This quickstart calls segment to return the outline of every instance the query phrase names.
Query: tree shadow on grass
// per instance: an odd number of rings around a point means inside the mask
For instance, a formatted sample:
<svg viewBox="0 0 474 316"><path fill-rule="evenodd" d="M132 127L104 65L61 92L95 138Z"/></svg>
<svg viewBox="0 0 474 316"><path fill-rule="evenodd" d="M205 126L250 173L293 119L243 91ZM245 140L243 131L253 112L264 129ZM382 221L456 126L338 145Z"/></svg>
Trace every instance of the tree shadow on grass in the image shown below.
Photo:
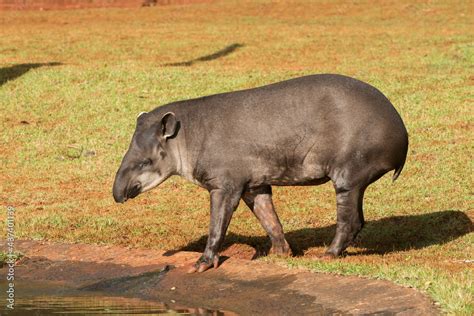
<svg viewBox="0 0 474 316"><path fill-rule="evenodd" d="M413 249L419 249L434 245L447 243L473 231L473 224L467 215L460 211L454 210L445 210L431 213L405 216L395 216L367 222L356 243L357 247L366 249L358 254L382 254ZM313 247L323 247L329 245L335 234L336 225L317 228L305 228L289 232L284 235L291 246L294 255L302 256L305 251ZM270 247L270 242L267 237L259 236L246 236L230 233L226 237L222 252L234 244L246 244L254 248L257 254L267 253ZM180 249L170 252L170 254L179 251L192 251L203 252L207 241L207 236L203 236Z"/></svg>
<svg viewBox="0 0 474 316"><path fill-rule="evenodd" d="M0 86L11 80L13 80L21 76L26 73L31 69L33 69L46 66L57 66L62 64L58 62L51 62L49 63L31 63L19 64L7 67L0 68Z"/></svg>
<svg viewBox="0 0 474 316"><path fill-rule="evenodd" d="M194 63L214 60L228 55L232 53L245 45L238 43L234 43L214 53L197 58L188 61L164 64L163 66L192 66Z"/></svg>

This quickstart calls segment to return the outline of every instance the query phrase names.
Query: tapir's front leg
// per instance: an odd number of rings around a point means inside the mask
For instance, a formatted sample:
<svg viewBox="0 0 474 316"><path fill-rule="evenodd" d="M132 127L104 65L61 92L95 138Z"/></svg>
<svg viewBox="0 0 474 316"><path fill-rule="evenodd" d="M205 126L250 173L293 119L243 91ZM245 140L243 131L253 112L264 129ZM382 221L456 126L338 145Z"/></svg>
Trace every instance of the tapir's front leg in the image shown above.
<svg viewBox="0 0 474 316"><path fill-rule="evenodd" d="M211 214L209 234L206 247L204 253L188 272L191 273L196 272L202 272L213 266L217 269L219 258L218 253L223 241L233 213L237 207L241 196L241 190L230 189L215 189L210 191L211 209Z"/></svg>

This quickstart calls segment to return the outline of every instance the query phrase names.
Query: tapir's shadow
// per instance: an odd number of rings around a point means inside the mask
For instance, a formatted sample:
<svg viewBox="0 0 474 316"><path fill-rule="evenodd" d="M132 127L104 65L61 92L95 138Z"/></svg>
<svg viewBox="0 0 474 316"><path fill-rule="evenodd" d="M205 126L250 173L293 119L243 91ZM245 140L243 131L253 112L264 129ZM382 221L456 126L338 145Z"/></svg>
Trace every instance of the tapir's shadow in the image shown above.
<svg viewBox="0 0 474 316"><path fill-rule="evenodd" d="M50 62L48 63L30 63L18 64L7 67L0 68L0 86L11 80L13 80L21 76L29 71L29 70L41 67L47 67L58 66L62 63L54 62Z"/></svg>
<svg viewBox="0 0 474 316"><path fill-rule="evenodd" d="M447 243L473 231L473 224L469 217L461 211L453 210L446 210L426 214L403 216L395 216L366 222L365 226L357 239L356 246L363 249L359 254L381 254L412 249L419 249L433 245ZM317 228L305 228L285 233L287 240L290 244L294 255L299 256L303 255L305 251L313 247L321 247L329 245L335 233L336 225ZM247 244L254 248L257 254L267 253L270 247L269 238L262 236L245 236L233 233L228 233L222 251L234 244ZM202 252L206 246L207 236L203 236L198 239L179 249L169 252L169 254L179 251L193 251Z"/></svg>

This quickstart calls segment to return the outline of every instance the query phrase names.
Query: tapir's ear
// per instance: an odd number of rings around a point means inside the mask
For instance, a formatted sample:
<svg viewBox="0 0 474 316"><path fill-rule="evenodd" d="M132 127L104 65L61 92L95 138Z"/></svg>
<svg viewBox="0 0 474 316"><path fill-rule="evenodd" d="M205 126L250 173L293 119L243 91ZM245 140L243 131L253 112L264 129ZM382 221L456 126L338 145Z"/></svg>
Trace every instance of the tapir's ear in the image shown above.
<svg viewBox="0 0 474 316"><path fill-rule="evenodd" d="M166 139L175 136L175 135L177 131L177 127L178 123L174 113L170 112L168 112L162 117L161 121L162 137Z"/></svg>
<svg viewBox="0 0 474 316"><path fill-rule="evenodd" d="M137 116L137 119L144 114L147 114L149 112L145 112L144 111L140 112Z"/></svg>
<svg viewBox="0 0 474 316"><path fill-rule="evenodd" d="M140 125L144 120L147 113L148 115L148 112L140 112L137 116L137 125Z"/></svg>

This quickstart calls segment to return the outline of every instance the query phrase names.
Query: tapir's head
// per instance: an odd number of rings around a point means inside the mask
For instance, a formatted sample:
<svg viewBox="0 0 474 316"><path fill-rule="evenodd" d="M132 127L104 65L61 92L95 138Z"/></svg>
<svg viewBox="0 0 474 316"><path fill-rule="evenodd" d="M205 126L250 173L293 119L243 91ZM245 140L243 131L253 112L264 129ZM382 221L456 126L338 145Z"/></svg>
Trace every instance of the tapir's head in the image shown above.
<svg viewBox="0 0 474 316"><path fill-rule="evenodd" d="M177 166L173 148L175 148L174 139L178 132L179 128L179 123L176 119L174 113L169 112L163 115L159 115L150 113L143 113L138 116L136 129L132 139L128 150L122 160L120 167L117 171L113 187L113 195L116 202L123 203L128 199L136 196L157 186L176 172Z"/></svg>

